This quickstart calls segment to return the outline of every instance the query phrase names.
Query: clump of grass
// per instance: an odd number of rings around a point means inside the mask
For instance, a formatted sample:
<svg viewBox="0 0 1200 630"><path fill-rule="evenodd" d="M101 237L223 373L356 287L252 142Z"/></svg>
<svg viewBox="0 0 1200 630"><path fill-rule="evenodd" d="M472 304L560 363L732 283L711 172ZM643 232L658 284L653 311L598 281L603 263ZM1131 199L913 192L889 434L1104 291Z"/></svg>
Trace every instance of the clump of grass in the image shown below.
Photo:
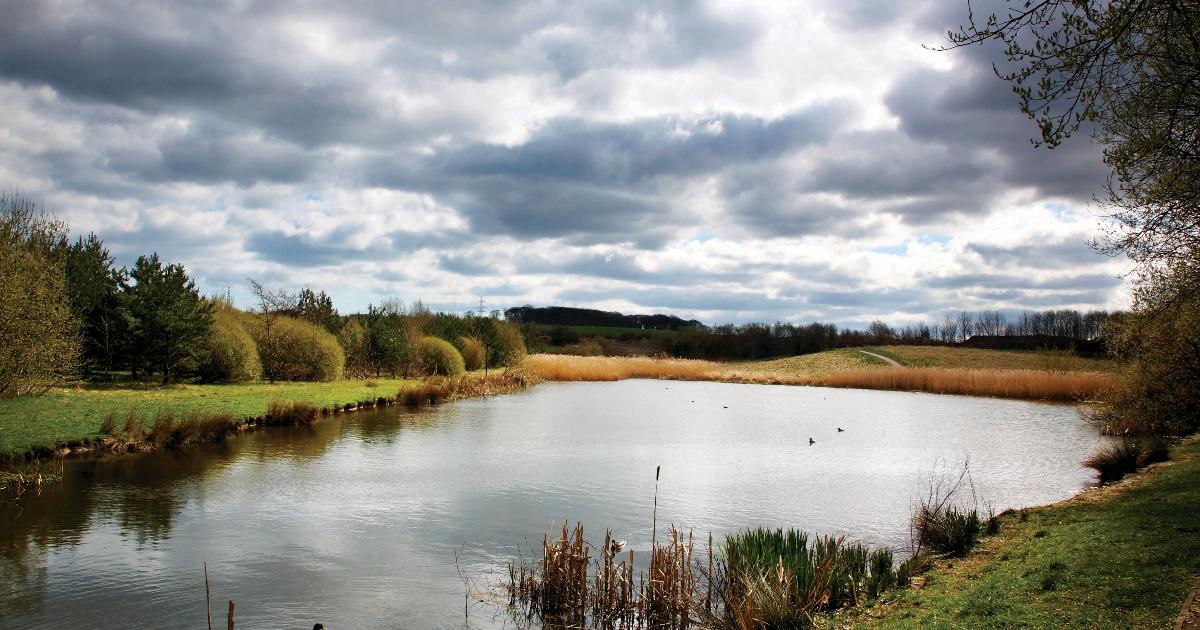
<svg viewBox="0 0 1200 630"><path fill-rule="evenodd" d="M144 430L141 419L134 409L129 409L124 420L123 432L127 439L134 440L138 440L143 436Z"/></svg>
<svg viewBox="0 0 1200 630"><path fill-rule="evenodd" d="M1110 483L1120 480L1127 474L1137 470L1142 450L1136 440L1122 439L1101 448L1086 459L1083 464L1098 471L1100 483Z"/></svg>
<svg viewBox="0 0 1200 630"><path fill-rule="evenodd" d="M990 536L998 534L1000 531L1000 524L999 517L995 512L994 508L989 504L987 516L984 523L984 533Z"/></svg>
<svg viewBox="0 0 1200 630"><path fill-rule="evenodd" d="M269 426L289 426L311 424L316 421L320 413L319 408L300 401L283 401L276 399L270 402L266 413L262 420L263 424Z"/></svg>
<svg viewBox="0 0 1200 630"><path fill-rule="evenodd" d="M974 509L967 509L952 505L939 505L935 506L921 505L915 518L914 527L921 548L954 557L961 557L974 546L982 529L982 524L978 511Z"/></svg>
<svg viewBox="0 0 1200 630"><path fill-rule="evenodd" d="M163 410L156 414L154 421L149 431L146 433L145 440L150 443L156 446L163 446L169 443L175 427L175 413L173 409Z"/></svg>
<svg viewBox="0 0 1200 630"><path fill-rule="evenodd" d="M101 426L101 434L106 436L115 438L119 433L116 414L115 412L109 412L106 416Z"/></svg>
<svg viewBox="0 0 1200 630"><path fill-rule="evenodd" d="M896 587L906 587L910 585L913 578L921 575L930 569L932 565L932 560L929 555L922 552L918 552L901 562L896 569Z"/></svg>
<svg viewBox="0 0 1200 630"><path fill-rule="evenodd" d="M887 549L868 550L865 546L829 537L817 538L810 543L807 534L794 530L770 530L758 529L727 536L724 559L718 563L717 579L711 590L718 604L697 609L700 619L707 628L808 628L814 615L876 599L886 591L909 580L907 575L901 576L894 567L894 555Z"/></svg>
<svg viewBox="0 0 1200 630"><path fill-rule="evenodd" d="M975 545L984 527L969 470L969 462L963 462L955 468L932 472L926 481L927 489L925 496L917 505L910 524L915 548L918 554L925 552L954 557L962 557Z"/></svg>

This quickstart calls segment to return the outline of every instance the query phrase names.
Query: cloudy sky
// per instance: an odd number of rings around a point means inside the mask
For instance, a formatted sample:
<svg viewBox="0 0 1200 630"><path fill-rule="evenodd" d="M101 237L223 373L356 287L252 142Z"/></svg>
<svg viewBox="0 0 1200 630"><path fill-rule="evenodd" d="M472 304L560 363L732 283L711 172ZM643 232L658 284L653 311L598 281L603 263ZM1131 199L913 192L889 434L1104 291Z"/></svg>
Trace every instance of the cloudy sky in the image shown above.
<svg viewBox="0 0 1200 630"><path fill-rule="evenodd" d="M1034 126L1018 112L1013 94L990 70L996 49L931 52L965 15L965 0L902 3L866 0L768 3L641 2L611 3L255 1L145 2L0 0L0 187L22 191L69 220L74 232L100 234L123 265L150 251L186 265L206 293L227 289L247 304L247 276L281 287L326 289L345 313L392 296L458 312L486 299L489 308L559 304L635 312L670 312L712 323L750 320L831 321L854 327L878 317L899 325L956 310L1125 307L1124 262L1096 255L1086 243L1098 234L1102 211L1091 202L1106 177L1098 148L1082 136L1051 152L1030 146Z"/></svg>

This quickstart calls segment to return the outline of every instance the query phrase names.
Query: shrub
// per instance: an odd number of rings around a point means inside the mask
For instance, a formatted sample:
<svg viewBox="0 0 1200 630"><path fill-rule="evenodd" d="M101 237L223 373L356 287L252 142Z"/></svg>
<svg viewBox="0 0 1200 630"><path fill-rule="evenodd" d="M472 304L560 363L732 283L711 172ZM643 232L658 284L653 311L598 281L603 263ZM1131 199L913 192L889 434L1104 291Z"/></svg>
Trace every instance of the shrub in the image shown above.
<svg viewBox="0 0 1200 630"><path fill-rule="evenodd" d="M336 338L325 329L309 322L289 317L277 317L273 323L272 333L277 351L271 359L264 358L263 369L279 380L310 381L332 381L342 377L345 365L345 355ZM261 322L256 319L246 328L259 346L263 345L265 332Z"/></svg>
<svg viewBox="0 0 1200 630"><path fill-rule="evenodd" d="M923 505L919 508L914 522L915 530L920 548L957 557L963 555L973 547L981 530L982 524L978 511L974 509L960 508L953 505L944 504L935 506Z"/></svg>
<svg viewBox="0 0 1200 630"><path fill-rule="evenodd" d="M1137 293L1134 310L1115 321L1106 339L1110 353L1127 363L1121 387L1108 398L1117 421L1108 426L1110 432L1134 435L1187 435L1200 428L1200 379L1195 378L1200 371L1200 355L1194 349L1192 341L1200 337L1200 294L1193 290L1174 286L1172 280L1164 279Z"/></svg>
<svg viewBox="0 0 1200 630"><path fill-rule="evenodd" d="M257 381L262 377L262 363L254 340L242 325L238 317L228 310L218 310L215 314L215 320L207 345L207 356L200 368L200 374L203 379L210 382L226 382L231 383Z"/></svg>
<svg viewBox="0 0 1200 630"><path fill-rule="evenodd" d="M472 337L460 336L457 341L458 341L457 347L461 353L464 363L465 369L470 370L476 370L484 367L486 358L486 348L482 342Z"/></svg>
<svg viewBox="0 0 1200 630"><path fill-rule="evenodd" d="M442 339L434 337L422 337L417 340L415 347L421 367L429 373L448 376L456 376L461 374L465 371L463 355L448 342Z"/></svg>
<svg viewBox="0 0 1200 630"><path fill-rule="evenodd" d="M513 323L490 318L482 318L480 326L484 327L481 335L486 341L490 350L490 364L496 366L514 366L520 364L524 359L527 353L523 334L518 326Z"/></svg>
<svg viewBox="0 0 1200 630"><path fill-rule="evenodd" d="M350 317L342 327L337 336L338 343L342 348L345 358L345 372L357 376L368 373L369 367L370 336L367 327L362 324L357 317Z"/></svg>
<svg viewBox="0 0 1200 630"><path fill-rule="evenodd" d="M0 398L43 393L50 385L73 378L78 367L81 349L78 323L70 308L65 276L58 253L66 246L67 229L65 224L40 213L30 199L17 194L0 194Z"/></svg>
<svg viewBox="0 0 1200 630"><path fill-rule="evenodd" d="M1154 436L1139 441L1139 465L1144 466L1153 463L1167 461L1169 457L1169 443L1166 437L1158 436Z"/></svg>
<svg viewBox="0 0 1200 630"><path fill-rule="evenodd" d="M1137 442L1127 439L1123 439L1103 447L1084 461L1085 465L1096 470L1099 474L1099 482L1108 483L1120 480L1128 473L1135 472L1138 466L1139 458L1141 450Z"/></svg>

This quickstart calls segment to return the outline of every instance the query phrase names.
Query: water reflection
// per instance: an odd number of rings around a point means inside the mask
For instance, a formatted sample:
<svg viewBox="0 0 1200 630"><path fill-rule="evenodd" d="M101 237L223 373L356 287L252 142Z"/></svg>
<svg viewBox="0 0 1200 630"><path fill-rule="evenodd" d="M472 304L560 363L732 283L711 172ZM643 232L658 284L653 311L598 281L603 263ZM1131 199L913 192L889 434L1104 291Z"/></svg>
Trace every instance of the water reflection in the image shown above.
<svg viewBox="0 0 1200 630"><path fill-rule="evenodd" d="M798 526L818 533L843 534L875 544L903 545L915 480L939 459L953 461L969 456L980 493L1001 508L1062 499L1086 484L1090 474L1076 463L1101 439L1070 408L1006 401L897 393L697 383L634 382L548 385L521 394L461 402L416 412L392 408L331 418L315 425L258 432L194 450L70 462L62 482L16 504L0 504L0 579L4 582L0 627L76 627L99 617L116 626L167 627L193 625L203 617L202 563L208 561L215 601L237 599L241 623L269 627L310 627L317 620L339 627L462 627L462 585L453 562L455 551L463 549L465 568L477 576L496 569L563 516L583 520L598 536L608 526L637 550L648 548L654 465L664 466L658 506L659 521L719 534L749 525ZM471 626L489 627L492 619L471 617Z"/></svg>

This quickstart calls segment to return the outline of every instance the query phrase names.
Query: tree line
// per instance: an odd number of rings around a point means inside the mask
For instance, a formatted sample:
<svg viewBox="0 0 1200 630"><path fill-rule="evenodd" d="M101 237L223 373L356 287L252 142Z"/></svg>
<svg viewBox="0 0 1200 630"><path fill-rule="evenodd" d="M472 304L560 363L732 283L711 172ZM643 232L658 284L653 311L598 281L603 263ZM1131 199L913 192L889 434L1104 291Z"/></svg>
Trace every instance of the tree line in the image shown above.
<svg viewBox="0 0 1200 630"><path fill-rule="evenodd" d="M621 341L646 340L655 351L682 358L731 359L756 359L800 355L844 347L899 344L916 345L948 345L965 343L968 339L983 337L1026 338L1024 346L1036 349L1070 349L1082 346L1102 346L1107 326L1121 314L1100 310L1081 311L1066 309L1024 312L1011 318L1001 311L953 312L936 321L915 323L894 327L880 320L873 321L866 329L841 328L831 323L794 324L782 322L768 323L725 324L710 327L698 323L667 332L633 329L626 331L607 331L599 336ZM570 327L523 324L523 330L529 347L569 345L580 341L583 335Z"/></svg>
<svg viewBox="0 0 1200 630"><path fill-rule="evenodd" d="M658 314L649 315L637 314L628 315L616 312L582 308L554 306L546 307L534 307L530 305L508 308L504 313L506 319L521 324L535 324L557 326L587 326L631 328L661 330L675 330L683 328L704 326L697 320L685 320L674 315Z"/></svg>
<svg viewBox="0 0 1200 630"><path fill-rule="evenodd" d="M512 365L524 357L525 347L518 327L497 318L434 313L418 302L408 309L396 298L369 307L367 312L341 316L326 293L306 287L296 292L268 288L250 279L257 304L250 310L237 309L228 295L204 297L182 265L162 261L157 253L140 256L131 268L119 267L103 242L94 233L71 240L66 223L43 211L25 195L11 191L0 196L0 397L36 394L53 385L88 376L110 378L127 371L131 380L241 382L261 380L333 380L344 376L456 374L463 370Z"/></svg>
<svg viewBox="0 0 1200 630"><path fill-rule="evenodd" d="M1042 0L1027 3L1013 0L993 14L969 14L968 24L948 33L948 49L994 42L1003 47L1005 62L994 65L997 76L1010 84L1023 112L1036 123L1035 144L1053 148L1086 125L1103 150L1103 158L1110 171L1102 206L1107 212L1104 238L1093 244L1102 253L1127 256L1134 265L1133 307L1106 335L1110 352L1129 366L1122 387L1110 397L1108 409L1121 433L1180 434L1200 429L1200 151L1200 4L1170 0Z"/></svg>

